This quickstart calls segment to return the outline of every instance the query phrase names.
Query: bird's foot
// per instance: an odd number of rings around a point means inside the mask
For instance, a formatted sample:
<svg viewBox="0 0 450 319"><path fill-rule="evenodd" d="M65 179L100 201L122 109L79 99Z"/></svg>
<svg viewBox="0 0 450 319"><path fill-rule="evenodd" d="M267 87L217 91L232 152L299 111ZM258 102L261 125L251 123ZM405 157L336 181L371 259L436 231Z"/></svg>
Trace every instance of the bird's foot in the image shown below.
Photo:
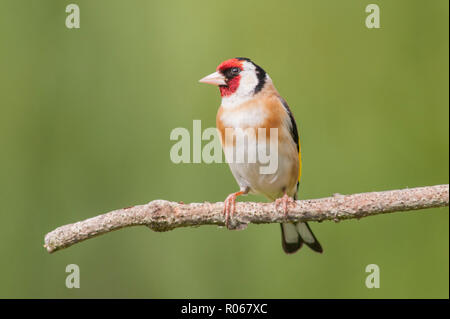
<svg viewBox="0 0 450 319"><path fill-rule="evenodd" d="M227 196L227 197L224 202L224 206L223 213L225 216L225 224L228 229L229 227L229 220L231 219L235 212L235 204L237 196L244 194L241 190L240 192L233 193Z"/></svg>
<svg viewBox="0 0 450 319"><path fill-rule="evenodd" d="M294 199L286 194L284 194L284 196L280 198L276 199L275 204L277 208L280 205L282 205L284 213L284 216L287 217L288 211L288 205L290 204L294 204Z"/></svg>

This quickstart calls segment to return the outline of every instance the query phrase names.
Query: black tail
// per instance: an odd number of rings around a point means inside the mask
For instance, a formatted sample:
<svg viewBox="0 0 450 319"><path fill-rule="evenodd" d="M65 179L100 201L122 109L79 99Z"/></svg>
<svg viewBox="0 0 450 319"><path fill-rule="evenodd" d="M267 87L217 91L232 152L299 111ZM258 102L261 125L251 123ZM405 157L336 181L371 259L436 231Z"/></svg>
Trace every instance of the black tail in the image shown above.
<svg viewBox="0 0 450 319"><path fill-rule="evenodd" d="M311 230L309 226L306 222L299 222L295 223L285 223L281 224L282 240L282 245L283 249L287 254L291 254L295 252L301 248L304 243L313 250L317 252L322 253L323 249Z"/></svg>

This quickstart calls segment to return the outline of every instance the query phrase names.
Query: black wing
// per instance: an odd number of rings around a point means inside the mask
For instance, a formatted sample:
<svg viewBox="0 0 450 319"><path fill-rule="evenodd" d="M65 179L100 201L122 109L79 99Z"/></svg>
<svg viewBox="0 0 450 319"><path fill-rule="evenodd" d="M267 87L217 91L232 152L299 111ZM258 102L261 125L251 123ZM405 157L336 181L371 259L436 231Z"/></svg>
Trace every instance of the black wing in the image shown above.
<svg viewBox="0 0 450 319"><path fill-rule="evenodd" d="M299 175L297 185L297 191L298 191L299 186L299 182L301 174L301 156L300 151L299 136L297 126L295 120L291 111L286 101L281 97L279 97L280 100L282 104L286 110L289 116L290 120L290 132L293 139L296 145L298 154L299 154ZM297 199L297 192L295 193L294 199Z"/></svg>
<svg viewBox="0 0 450 319"><path fill-rule="evenodd" d="M296 144L298 153L300 151L299 138L299 136L297 126L295 120L291 111L286 101L281 97L279 97L280 100L282 104L286 110L289 116L291 124L290 128L290 132L293 139Z"/></svg>

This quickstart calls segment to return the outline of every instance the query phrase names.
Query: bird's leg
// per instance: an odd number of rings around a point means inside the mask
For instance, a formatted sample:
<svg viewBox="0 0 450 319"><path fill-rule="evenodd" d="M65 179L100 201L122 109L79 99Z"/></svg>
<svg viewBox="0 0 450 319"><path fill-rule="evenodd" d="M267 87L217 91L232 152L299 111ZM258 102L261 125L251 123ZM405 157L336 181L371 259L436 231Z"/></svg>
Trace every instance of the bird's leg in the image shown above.
<svg viewBox="0 0 450 319"><path fill-rule="evenodd" d="M229 220L233 215L235 212L235 202L237 197L246 193L246 192L242 190L228 195L224 202L224 207L223 212L225 216L225 222L227 229Z"/></svg>
<svg viewBox="0 0 450 319"><path fill-rule="evenodd" d="M283 205L284 216L286 217L288 213L288 204L293 204L294 202L293 198L289 196L285 193L284 193L283 197L276 199L275 204L277 206L281 204Z"/></svg>

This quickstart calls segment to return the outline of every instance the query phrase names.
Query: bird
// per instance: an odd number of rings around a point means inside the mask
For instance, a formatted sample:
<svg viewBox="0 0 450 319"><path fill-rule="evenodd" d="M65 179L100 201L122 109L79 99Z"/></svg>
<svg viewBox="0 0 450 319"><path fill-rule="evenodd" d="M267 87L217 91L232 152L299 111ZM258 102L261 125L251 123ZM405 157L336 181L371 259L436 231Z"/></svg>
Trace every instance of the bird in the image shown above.
<svg viewBox="0 0 450 319"><path fill-rule="evenodd" d="M202 78L199 82L218 86L221 97L221 103L216 116L216 126L220 136L221 144L231 171L239 186L239 191L234 192L227 196L224 202L224 213L227 226L235 211L235 203L238 196L250 194L259 194L271 201L275 201L276 206L282 205L285 215L288 213L288 206L296 200L299 187L302 167L299 133L295 119L286 101L277 91L270 76L258 65L248 58L236 57L225 61L219 64L215 72ZM322 247L306 222L282 222L281 229L282 247L285 253L290 254L295 253L305 244L316 252L323 253ZM267 142L270 137L268 133L272 129L277 128L277 168L272 172L261 174L262 162L258 160L254 161L249 161L251 145L259 147L268 146L259 141ZM238 136L246 133L249 129L254 131L253 140L247 139L245 143L237 144ZM245 157L247 161L236 161L237 154ZM231 133L235 135L230 138L226 136ZM258 131L263 128L267 131Z"/></svg>

